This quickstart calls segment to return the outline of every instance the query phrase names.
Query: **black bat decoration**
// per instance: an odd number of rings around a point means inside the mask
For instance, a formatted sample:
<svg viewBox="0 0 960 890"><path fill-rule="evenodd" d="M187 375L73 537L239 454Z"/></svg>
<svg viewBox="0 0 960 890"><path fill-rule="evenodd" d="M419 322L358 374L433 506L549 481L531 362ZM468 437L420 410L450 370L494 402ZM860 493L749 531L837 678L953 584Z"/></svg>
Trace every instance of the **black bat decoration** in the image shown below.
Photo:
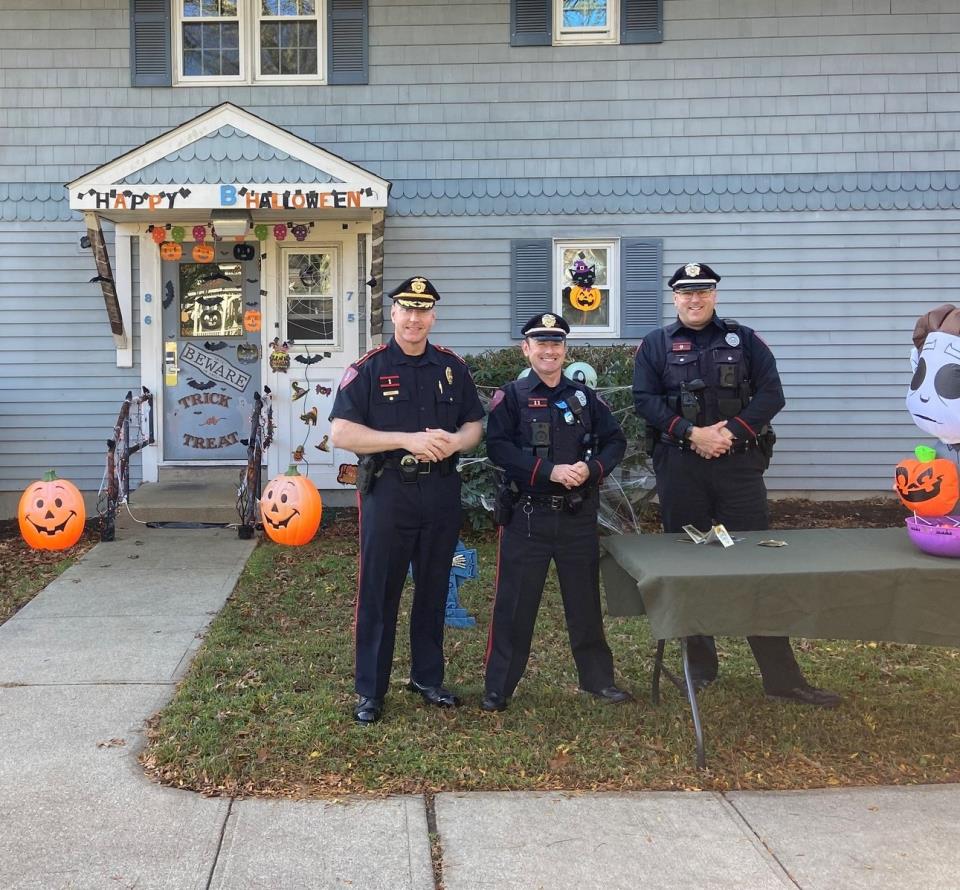
<svg viewBox="0 0 960 890"><path fill-rule="evenodd" d="M255 307L259 306L259 303L255 301L251 302L247 302L244 304L248 307Z"/></svg>
<svg viewBox="0 0 960 890"><path fill-rule="evenodd" d="M229 345L225 341L221 340L216 342L206 341L204 343L204 347L208 350L212 351L216 351L220 350L224 348Z"/></svg>
<svg viewBox="0 0 960 890"><path fill-rule="evenodd" d="M101 282L113 284L113 279L103 276L97 275L88 280L90 283Z"/></svg>
<svg viewBox="0 0 960 890"><path fill-rule="evenodd" d="M199 304L205 307L217 306L223 303L223 297L211 297L209 298L198 298L197 301Z"/></svg>
<svg viewBox="0 0 960 890"><path fill-rule="evenodd" d="M206 390L214 387L217 385L215 381L210 381L200 382L190 377L187 382L190 387L199 390Z"/></svg>
<svg viewBox="0 0 960 890"><path fill-rule="evenodd" d="M258 284L260 279L256 278L246 278L246 282L249 283L254 284Z"/></svg>
<svg viewBox="0 0 960 890"><path fill-rule="evenodd" d="M298 362L307 365L311 365L322 360L323 356L318 354L309 356L302 355L298 355L294 358Z"/></svg>
<svg viewBox="0 0 960 890"><path fill-rule="evenodd" d="M204 412L197 410L199 411L194 411L193 414L198 415L202 415L203 413Z"/></svg>
<svg viewBox="0 0 960 890"><path fill-rule="evenodd" d="M168 308L171 304L175 295L173 282L168 280L165 284L165 295L162 302L162 305L164 309Z"/></svg>
<svg viewBox="0 0 960 890"><path fill-rule="evenodd" d="M221 271L217 271L201 277L197 281L204 283L221 280L231 283L233 282L233 278L225 274Z"/></svg>

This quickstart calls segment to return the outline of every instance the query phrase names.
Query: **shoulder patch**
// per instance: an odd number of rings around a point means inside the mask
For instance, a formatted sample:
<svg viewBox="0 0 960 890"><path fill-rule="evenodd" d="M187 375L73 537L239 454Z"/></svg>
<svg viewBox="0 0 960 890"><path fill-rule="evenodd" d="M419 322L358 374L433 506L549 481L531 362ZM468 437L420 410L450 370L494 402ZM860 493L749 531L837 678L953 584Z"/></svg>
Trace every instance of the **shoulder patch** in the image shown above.
<svg viewBox="0 0 960 890"><path fill-rule="evenodd" d="M351 365L346 369L340 382L339 389L344 389L359 375L355 365Z"/></svg>
<svg viewBox="0 0 960 890"><path fill-rule="evenodd" d="M496 391L491 399L488 410L490 412L494 411L497 407L505 398L505 391L501 389L496 390Z"/></svg>
<svg viewBox="0 0 960 890"><path fill-rule="evenodd" d="M434 348L443 353L454 357L463 364L466 365L466 361L458 354L452 350L448 348L434 344Z"/></svg>
<svg viewBox="0 0 960 890"><path fill-rule="evenodd" d="M373 348L368 351L356 361L352 367L357 367L375 355L384 350L388 347L388 344L383 344Z"/></svg>

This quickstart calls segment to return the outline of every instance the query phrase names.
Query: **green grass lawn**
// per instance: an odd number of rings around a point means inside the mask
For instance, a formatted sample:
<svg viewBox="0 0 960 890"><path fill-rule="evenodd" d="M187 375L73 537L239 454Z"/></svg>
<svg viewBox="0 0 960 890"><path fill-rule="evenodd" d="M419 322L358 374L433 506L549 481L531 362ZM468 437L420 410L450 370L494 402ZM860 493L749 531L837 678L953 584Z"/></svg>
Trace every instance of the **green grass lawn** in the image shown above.
<svg viewBox="0 0 960 890"><path fill-rule="evenodd" d="M745 641L722 639L721 680L701 696L709 770L695 771L692 726L684 698L666 683L660 707L650 703L649 680L654 648L644 618L606 621L621 684L637 693L637 704L610 707L578 694L555 577L548 582L529 667L509 710L499 715L481 713L482 663L492 603L496 545L491 536L465 540L478 548L481 577L462 586L460 598L479 623L473 630L447 629L447 684L463 694L466 705L454 711L434 710L403 688L409 669L406 608L402 608L397 653L384 721L362 728L352 722L352 629L357 550L354 527L345 521L305 547L292 549L260 544L171 704L150 723L150 744L141 758L150 773L165 783L212 793L310 796L350 792L418 792L427 790L784 788L960 781L960 659L954 650L866 642L794 641L810 681L842 692L847 702L834 712L770 702L763 697L757 670Z"/></svg>

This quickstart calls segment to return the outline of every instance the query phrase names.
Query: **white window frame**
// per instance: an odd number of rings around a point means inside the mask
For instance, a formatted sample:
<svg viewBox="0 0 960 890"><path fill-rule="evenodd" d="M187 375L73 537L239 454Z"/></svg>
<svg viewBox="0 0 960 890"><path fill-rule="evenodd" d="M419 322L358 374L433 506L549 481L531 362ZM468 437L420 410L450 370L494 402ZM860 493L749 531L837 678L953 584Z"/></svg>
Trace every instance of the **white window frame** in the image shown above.
<svg viewBox="0 0 960 890"><path fill-rule="evenodd" d="M184 22L199 21L213 22L219 19L185 19L182 13L184 0L173 0L173 13L172 17L173 39L174 84L178 86L255 84L314 85L326 83L327 52L326 47L326 0L316 0L317 45L318 75L265 75L260 73L260 0L237 0L239 32L240 74L235 76L184 76L183 71L183 26ZM303 20L311 17L301 16L294 20ZM272 16L269 20L283 20Z"/></svg>
<svg viewBox="0 0 960 890"><path fill-rule="evenodd" d="M605 326L571 325L569 337L573 339L605 339L620 337L620 262L619 258L620 246L619 238L570 238L554 239L553 244L554 281L553 286L553 313L563 316L564 297L562 292L565 285L564 276L567 269L563 262L563 251L569 249L606 249L608 253L608 281L606 286L608 294L608 317L609 323Z"/></svg>
<svg viewBox="0 0 960 890"><path fill-rule="evenodd" d="M607 0L607 26L603 28L573 28L563 29L563 0L553 0L554 45L572 45L619 44L619 24L620 0Z"/></svg>
<svg viewBox="0 0 960 890"><path fill-rule="evenodd" d="M327 351L335 352L343 350L343 315L341 283L342 271L342 253L340 244L299 242L294 245L282 247L280 251L280 261L278 265L280 279L278 289L281 299L280 325L281 339L286 337L288 330L288 310L290 295L288 288L288 256L297 253L330 253L332 258L331 288L332 328L333 338L329 340L314 339L294 341L293 352L301 344L317 347L321 347Z"/></svg>

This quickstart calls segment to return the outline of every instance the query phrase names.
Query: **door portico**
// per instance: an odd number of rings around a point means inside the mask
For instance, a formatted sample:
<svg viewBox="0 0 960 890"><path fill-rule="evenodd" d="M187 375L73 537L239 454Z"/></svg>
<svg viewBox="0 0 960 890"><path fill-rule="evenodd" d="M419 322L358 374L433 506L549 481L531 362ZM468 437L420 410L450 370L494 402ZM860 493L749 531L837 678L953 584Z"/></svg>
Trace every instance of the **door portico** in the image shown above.
<svg viewBox="0 0 960 890"><path fill-rule="evenodd" d="M143 481L156 481L161 467L228 466L246 463L235 439L246 438L253 390L270 388L276 435L267 455L267 472L274 476L292 462L322 490L339 488L339 467L356 461L352 453L336 451L329 442L329 409L344 369L372 344L370 306L379 302L381 282L370 273L379 257L373 247L375 226L381 226L389 188L387 182L227 103L69 184L71 207L115 223L116 287L124 319L124 294L139 302L140 378L155 396L159 445L143 455ZM237 181L250 167L229 160L256 154L274 159L278 175L265 182ZM129 360L130 342L118 340L118 357ZM120 277L129 268L129 287Z"/></svg>

